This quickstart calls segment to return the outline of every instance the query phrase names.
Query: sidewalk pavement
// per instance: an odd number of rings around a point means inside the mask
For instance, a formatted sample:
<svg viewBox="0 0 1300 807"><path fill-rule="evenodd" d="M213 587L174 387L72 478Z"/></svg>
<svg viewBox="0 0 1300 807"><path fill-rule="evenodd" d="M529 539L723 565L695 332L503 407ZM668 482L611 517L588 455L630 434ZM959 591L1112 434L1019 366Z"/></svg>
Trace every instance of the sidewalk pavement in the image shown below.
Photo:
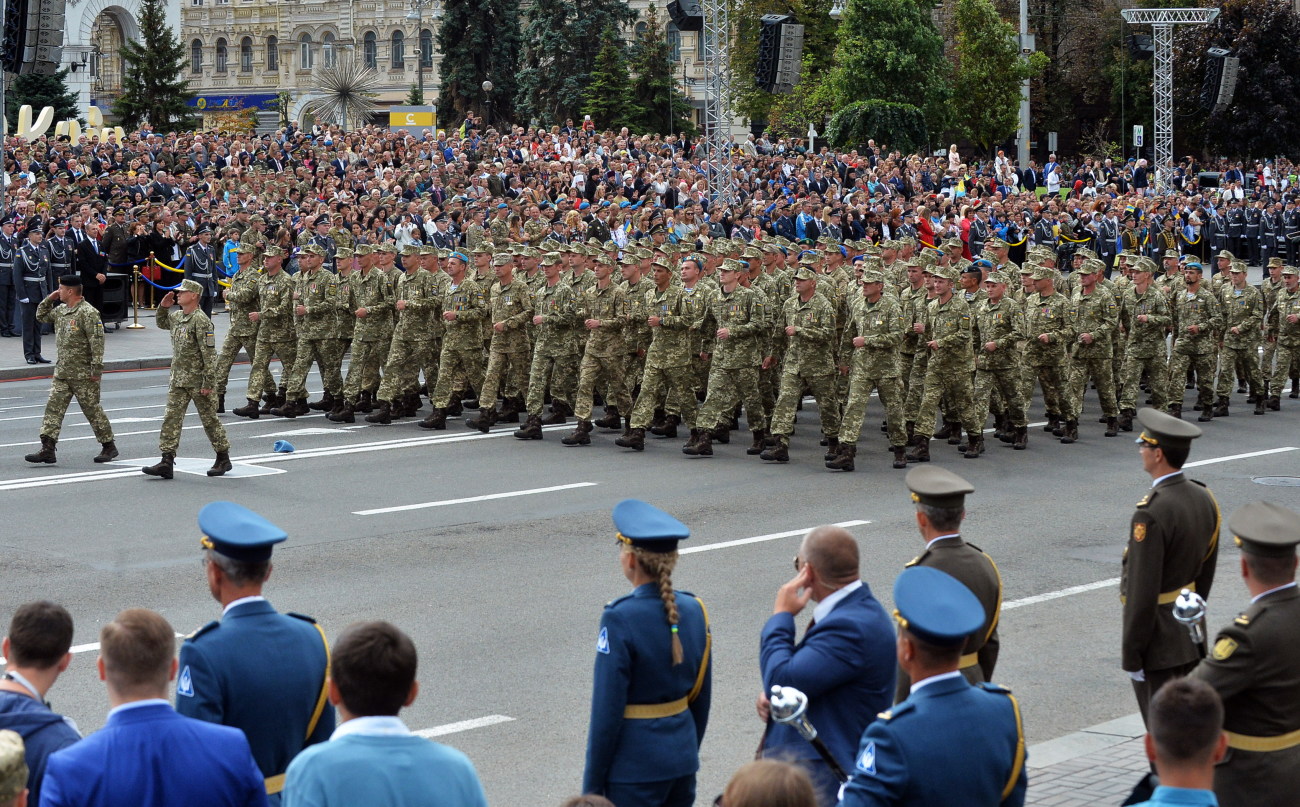
<svg viewBox="0 0 1300 807"><path fill-rule="evenodd" d="M1031 746L1028 750L1027 770L1029 782L1026 804L1032 807L1119 807L1150 768L1145 755L1143 739L1145 730L1139 713L1130 715Z"/></svg>
<svg viewBox="0 0 1300 807"><path fill-rule="evenodd" d="M169 333L157 327L154 311L142 309L139 313L139 322L144 328L129 330L130 318L117 331L111 326L106 327L104 366L106 371L166 368L170 366L172 352ZM54 364L28 365L23 354L21 338L0 338L0 381L52 377ZM219 306L212 316L218 348L222 344L229 322L229 316ZM42 340L42 355L53 362L57 359L56 340L55 335L43 335ZM236 361L246 361L252 358L241 355Z"/></svg>

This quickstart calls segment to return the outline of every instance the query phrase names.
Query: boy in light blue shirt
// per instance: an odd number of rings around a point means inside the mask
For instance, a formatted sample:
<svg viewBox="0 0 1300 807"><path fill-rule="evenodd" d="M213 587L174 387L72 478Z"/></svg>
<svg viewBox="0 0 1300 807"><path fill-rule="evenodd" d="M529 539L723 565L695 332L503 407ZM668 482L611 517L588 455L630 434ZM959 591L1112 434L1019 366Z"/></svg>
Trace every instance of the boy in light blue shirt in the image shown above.
<svg viewBox="0 0 1300 807"><path fill-rule="evenodd" d="M1219 803L1213 791L1215 765L1225 757L1228 737L1222 730L1224 710L1220 697L1214 688L1199 679L1183 678L1166 683L1151 700L1145 746L1148 758L1154 763L1160 783L1149 800L1135 807L1218 807Z"/></svg>

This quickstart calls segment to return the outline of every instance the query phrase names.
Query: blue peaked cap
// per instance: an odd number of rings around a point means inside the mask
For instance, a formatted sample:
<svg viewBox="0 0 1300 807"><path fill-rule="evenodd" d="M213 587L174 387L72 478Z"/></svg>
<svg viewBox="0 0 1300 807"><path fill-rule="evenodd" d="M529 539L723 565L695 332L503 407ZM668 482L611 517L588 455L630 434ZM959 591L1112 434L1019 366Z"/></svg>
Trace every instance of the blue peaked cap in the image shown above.
<svg viewBox="0 0 1300 807"><path fill-rule="evenodd" d="M227 501L218 501L207 504L199 511L198 518L199 527L203 535L201 542L203 547L235 560L249 562L262 562L271 559L273 545L286 541L287 533L260 515L239 504Z"/></svg>
<svg viewBox="0 0 1300 807"><path fill-rule="evenodd" d="M689 528L673 516L646 502L634 499L627 499L620 502L613 508L612 517L620 541L654 552L671 552L676 550L678 542L690 537Z"/></svg>
<svg viewBox="0 0 1300 807"><path fill-rule="evenodd" d="M917 566L905 569L896 580L894 588L895 616L901 627L925 642L941 646L961 644L984 624L985 613L980 602L968 588L951 575L934 568Z"/></svg>

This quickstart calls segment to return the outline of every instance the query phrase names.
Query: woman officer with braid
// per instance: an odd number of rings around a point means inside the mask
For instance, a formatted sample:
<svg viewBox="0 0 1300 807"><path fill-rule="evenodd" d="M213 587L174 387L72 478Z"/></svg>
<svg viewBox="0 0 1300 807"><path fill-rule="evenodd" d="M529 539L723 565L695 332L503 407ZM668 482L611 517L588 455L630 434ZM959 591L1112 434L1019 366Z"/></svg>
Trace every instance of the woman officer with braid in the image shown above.
<svg viewBox="0 0 1300 807"><path fill-rule="evenodd" d="M613 513L623 573L634 588L632 593L608 603L603 611L597 642L592 705L583 787L585 793L601 794L620 807L690 807L694 804L700 745L706 728L710 702L710 638L707 612L698 597L673 590L672 575L678 556L677 543L689 537L689 529L674 517L645 502L628 499L615 506Z"/></svg>

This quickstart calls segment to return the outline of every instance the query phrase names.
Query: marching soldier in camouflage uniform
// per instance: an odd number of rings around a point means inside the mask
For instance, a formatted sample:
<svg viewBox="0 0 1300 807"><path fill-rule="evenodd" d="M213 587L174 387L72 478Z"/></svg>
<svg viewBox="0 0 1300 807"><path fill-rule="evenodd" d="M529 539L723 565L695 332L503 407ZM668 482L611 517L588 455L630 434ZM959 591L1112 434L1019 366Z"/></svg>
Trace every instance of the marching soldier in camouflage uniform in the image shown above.
<svg viewBox="0 0 1300 807"><path fill-rule="evenodd" d="M111 426L100 402L100 385L103 365L104 329L99 313L82 297L82 284L79 275L72 274L59 277L59 288L37 306L37 321L55 325L57 359L49 398L46 405L40 434L41 450L25 456L27 463L56 463L55 448L69 403L74 395L101 446L101 452L92 460L97 463L109 462L118 456Z"/></svg>
<svg viewBox="0 0 1300 807"><path fill-rule="evenodd" d="M653 286L653 282L645 275L638 252L625 251L620 267L626 304L626 322L623 333L626 352L625 373L633 394L643 374L645 357L650 341L650 329L646 322L648 315L645 306L646 296ZM617 429L620 425L607 418L594 424L604 428ZM630 430L630 411L623 415L627 422L627 430Z"/></svg>
<svg viewBox="0 0 1300 807"><path fill-rule="evenodd" d="M379 402L379 409L366 417L366 422L389 426L393 418L408 410L400 404L414 394L418 402L418 393L409 392L417 387L420 368L429 362L428 354L433 351L433 335L441 302L438 281L412 257L403 254L405 271L399 277L393 294L398 315L387 360L383 370L383 378L376 397ZM468 260L462 255L461 261Z"/></svg>
<svg viewBox="0 0 1300 807"><path fill-rule="evenodd" d="M1118 436L1118 413L1112 365L1112 344L1118 329L1118 305L1112 293L1100 285L1104 264L1098 259L1088 258L1074 274L1079 284L1072 297L1073 327L1076 342L1070 378L1074 423L1061 438L1062 442L1073 442L1078 440L1077 425L1089 379L1096 385L1102 411L1107 423L1105 437Z"/></svg>
<svg viewBox="0 0 1300 807"><path fill-rule="evenodd" d="M1062 437L1075 418L1072 408L1072 396L1068 393L1064 372L1067 361L1067 346L1072 340L1069 301L1055 290L1056 271L1047 266L1034 266L1032 277L1036 292L1025 302L1026 332L1025 360L1030 370L1030 384L1025 397L1026 401L1031 397L1034 379L1041 384L1048 422L1044 430Z"/></svg>
<svg viewBox="0 0 1300 807"><path fill-rule="evenodd" d="M884 294L885 276L878 263L874 263L861 274L862 299L854 300L844 327L840 347L840 372L849 376L849 388L838 439L838 455L826 462L826 467L833 470L854 471L858 442L871 393L876 390L885 409L888 435L894 456L893 468L906 469L905 447L906 439L903 410L903 388L899 377L898 348L903 339L905 318L897 298Z"/></svg>
<svg viewBox="0 0 1300 807"><path fill-rule="evenodd" d="M1250 396L1255 402L1254 415L1264 415L1267 397L1257 361L1264 310L1263 298L1260 291L1246 282L1246 268L1243 262L1232 262L1230 270L1231 284L1224 286L1220 292L1220 302L1224 317L1224 336L1220 353L1219 376L1214 417L1228 416L1229 397L1235 375L1247 381Z"/></svg>
<svg viewBox="0 0 1300 807"><path fill-rule="evenodd" d="M1151 393L1152 404L1155 409L1163 411L1167 403L1168 363L1165 337L1172 320L1168 301L1163 291L1154 284L1155 265L1148 257L1131 258L1130 264L1133 268L1133 284L1124 295L1121 317L1126 329L1125 350L1126 355L1121 389L1119 426L1122 431L1132 431L1142 376L1146 375Z"/></svg>
<svg viewBox="0 0 1300 807"><path fill-rule="evenodd" d="M936 296L927 307L927 340L920 348L929 350L929 356L924 381L924 389L916 422L914 451L906 457L910 461L925 462L930 460L929 444L935 433L936 414L942 397L955 418L954 428L964 428L969 440L962 450L965 458L978 458L984 449L982 428L983 422L977 419L974 406L971 370L973 364L971 311L963 298L953 293L958 277L956 268L936 266L932 271Z"/></svg>
<svg viewBox="0 0 1300 807"><path fill-rule="evenodd" d="M983 284L988 297L976 308L975 317L976 330L974 399L975 417L983 422L989 410L994 390L1000 394L1004 408L1002 432L1013 435L1010 440L1017 451L1027 448L1027 403L1022 394L1018 352L1025 337L1025 316L1020 304L1006 295L1011 279L1005 274L995 271Z"/></svg>
<svg viewBox="0 0 1300 807"><path fill-rule="evenodd" d="M817 403L822 434L827 438L829 459L838 454L838 437L840 428L839 405L836 396L836 379L834 334L835 328L835 313L826 297L817 293L818 276L814 269L815 258L805 256L794 276L796 293L785 301L777 325L783 328L788 343L783 360L779 395L770 419L770 430L774 444L759 455L765 461L788 462L789 435L793 432L796 410L805 388L811 389Z"/></svg>
<svg viewBox="0 0 1300 807"><path fill-rule="evenodd" d="M606 419L618 426L621 412L631 414L632 400L627 388L624 359L627 348L623 336L627 320L627 299L622 285L612 281L616 263L609 256L597 260L594 269L595 283L580 296L577 305L587 334L586 343L581 362L574 409L577 425L573 433L561 440L564 445L589 445L594 391L598 383L603 390L606 403Z"/></svg>
<svg viewBox="0 0 1300 807"><path fill-rule="evenodd" d="M1296 267L1287 266L1282 269L1283 289L1277 293L1267 331L1276 340L1276 367L1270 386L1268 408L1274 411L1280 410L1280 397L1291 368L1300 365L1300 278Z"/></svg>
<svg viewBox="0 0 1300 807"><path fill-rule="evenodd" d="M547 387L550 386L552 398L552 416L546 421L564 423L569 410L568 399L576 378L577 346L571 330L578 317L574 292L571 286L561 278L562 258L558 252L547 252L542 261L544 281L533 293L533 308L534 342L526 404L528 415L525 425L512 434L519 439L542 439L542 415Z"/></svg>
<svg viewBox="0 0 1300 807"><path fill-rule="evenodd" d="M492 329L486 374L479 394L480 412L479 417L467 419L466 425L486 434L498 418L496 403L498 393L504 390L503 411L523 409L521 394L528 382L529 342L527 327L531 322L534 313L531 292L523 277L515 275L515 259L504 254L494 259L496 280L491 288L488 301L489 313L487 319Z"/></svg>
<svg viewBox="0 0 1300 807"><path fill-rule="evenodd" d="M351 344L351 358L343 390L343 408L327 414L327 420L343 423L354 423L356 411L362 411L379 382L384 350L392 335L394 307L393 290L382 270L375 266L375 255L367 244L356 246L354 254L359 256L359 268L349 276L340 293L346 295L346 307L340 316L351 316L354 320Z"/></svg>
<svg viewBox="0 0 1300 807"><path fill-rule="evenodd" d="M1277 294L1284 289L1282 275L1283 261L1279 258L1272 259L1260 287L1264 303L1264 322L1267 323L1271 317ZM1276 342L1269 338L1265 338L1260 359L1261 380L1265 383L1269 382L1272 376L1276 349Z"/></svg>
<svg viewBox="0 0 1300 807"><path fill-rule="evenodd" d="M324 411L327 415L342 411L345 405L345 394L342 379L342 361L352 343L356 319L349 295L351 280L358 260L352 247L340 246L336 251L337 285L338 297L335 311L334 338L327 341L325 347L328 364L338 370L340 378L339 390L335 395L326 394L320 400L308 404L308 408L315 411Z"/></svg>
<svg viewBox="0 0 1300 807"><path fill-rule="evenodd" d="M224 428L216 414L215 385L216 357L214 329L210 319L198 308L203 287L195 281L183 280L174 292L167 292L156 312L157 327L170 331L173 350L167 402L160 434L161 462L141 469L145 474L166 479L173 479L175 455L179 444L184 416L192 400L206 434L216 454L216 462L207 472L207 476L221 476L232 469L229 453L229 442ZM181 306L179 314L171 311L178 298Z"/></svg>
<svg viewBox="0 0 1300 807"><path fill-rule="evenodd" d="M716 341L711 360L706 399L697 419L696 442L682 449L685 454L699 456L712 456L712 438L728 434L728 421L735 407L743 402L748 424L754 438L753 448L761 450L765 427L765 413L758 385L758 375L762 357L760 338L769 326L761 293L742 287L741 276L747 273L747 265L737 260L725 259L721 266L721 285L718 291L709 295L700 329L712 334Z"/></svg>
<svg viewBox="0 0 1300 807"><path fill-rule="evenodd" d="M337 276L321 270L327 253L319 244L313 243L303 248L299 257L300 273L295 277L294 310L298 341L295 362L287 380L286 403L271 410L272 415L291 418L310 413L307 401L306 379L313 362L319 366L324 388L324 400L332 401L342 393L342 378L339 366L331 363L334 351L330 342L336 338L337 314L341 304Z"/></svg>
<svg viewBox="0 0 1300 807"><path fill-rule="evenodd" d="M233 249L238 258L239 268L231 278L229 287L222 292L230 319L229 326L218 357L217 372L217 413L225 413L225 397L231 368L241 349L252 359L255 353L258 324L248 318L248 314L257 309L259 278L259 272L255 267L256 247L242 243ZM270 386L266 378L260 383Z"/></svg>
<svg viewBox="0 0 1300 807"><path fill-rule="evenodd" d="M442 317L445 322L445 331L439 364L437 383L430 396L432 412L418 424L425 429L446 429L446 411L451 402L453 394L459 395L459 382L462 378L473 391L481 392L483 385L482 321L489 315L485 293L477 280L465 274L469 264L456 253L448 262L448 273L451 281L446 294ZM494 400L481 405L494 405ZM453 382L457 383L457 389L453 389Z"/></svg>
<svg viewBox="0 0 1300 807"><path fill-rule="evenodd" d="M1171 307L1173 319L1173 344L1169 373L1169 414L1181 419L1184 394L1184 379L1190 366L1195 372L1201 413L1197 420L1208 423L1213 417L1215 363L1218 335L1222 328L1222 319L1218 303L1209 290L1203 287L1201 264L1189 261L1184 270L1186 284L1183 290L1175 292Z"/></svg>
<svg viewBox="0 0 1300 807"><path fill-rule="evenodd" d="M283 271L283 250L272 243L265 248L263 273L258 280L257 304L258 310L247 313L247 319L257 324L257 334L246 396L248 404L232 411L234 415L256 419L262 414L269 414L273 405L285 405L285 382L296 357L296 335L294 329L292 305L293 279ZM281 384L277 393L269 367L273 356L281 361ZM259 410L259 400L265 393L268 397L267 406Z"/></svg>

